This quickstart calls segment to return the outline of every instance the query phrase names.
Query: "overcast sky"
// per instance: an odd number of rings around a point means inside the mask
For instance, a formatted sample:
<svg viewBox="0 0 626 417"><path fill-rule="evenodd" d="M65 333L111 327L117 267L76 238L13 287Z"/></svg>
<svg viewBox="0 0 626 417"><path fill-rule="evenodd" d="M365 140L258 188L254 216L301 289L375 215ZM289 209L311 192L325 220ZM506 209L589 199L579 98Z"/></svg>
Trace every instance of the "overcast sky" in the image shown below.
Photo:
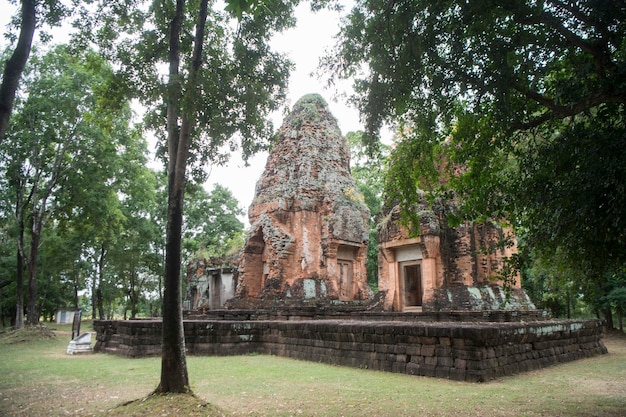
<svg viewBox="0 0 626 417"><path fill-rule="evenodd" d="M340 13L326 10L314 13L310 12L309 5L305 3L298 6L296 16L298 21L296 27L277 36L273 42L274 49L288 54L295 65L289 84L287 102L290 109L304 94L317 93L322 95L328 103L332 114L337 118L342 134L349 132L363 129L359 121L359 116L357 111L346 104L344 99L340 101L332 100L337 92L334 87L330 90L326 89L327 78L323 77L319 79L314 75L317 71L320 57L330 48L334 45L334 37L339 29ZM253 198L256 183L262 173L267 157L266 152L251 158L249 167L245 167L241 159L233 155L228 166L223 168L214 168L208 183L219 183L230 189L246 212ZM282 123L282 116L278 113L273 119L275 127L279 128ZM345 91L350 86L346 84L341 91ZM247 225L247 213L245 222Z"/></svg>
<svg viewBox="0 0 626 417"><path fill-rule="evenodd" d="M320 57L335 44L334 37L339 30L340 12L323 10L315 13L310 12L308 2L304 2L296 10L297 23L295 28L276 36L272 43L274 50L286 53L295 64L289 83L287 104L290 109L303 94L319 93L326 99L332 113L338 120L340 129L344 135L348 132L362 129L357 111L346 104L345 99L335 100L336 86L331 90L326 89L326 77L319 79L314 75L317 71ZM247 168L239 156L233 154L227 167L213 167L207 188L212 188L212 184L217 183L229 188L246 212L254 196L255 185L265 166L267 154L263 153L255 156L249 162L250 166ZM0 0L0 27L4 29L10 17L17 8L7 0ZM272 119L277 129L282 123L281 114L276 114ZM349 10L350 0L343 0L346 7L345 11ZM346 84L341 91L348 91L350 85ZM247 215L242 219L247 224ZM1 45L6 44L3 38Z"/></svg>

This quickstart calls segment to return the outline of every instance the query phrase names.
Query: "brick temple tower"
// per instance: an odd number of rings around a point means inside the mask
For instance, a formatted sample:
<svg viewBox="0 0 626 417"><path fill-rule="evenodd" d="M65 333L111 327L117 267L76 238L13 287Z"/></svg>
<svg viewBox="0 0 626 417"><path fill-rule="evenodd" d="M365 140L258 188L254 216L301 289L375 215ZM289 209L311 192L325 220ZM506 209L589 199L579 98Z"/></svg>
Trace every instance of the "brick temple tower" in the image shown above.
<svg viewBox="0 0 626 417"><path fill-rule="evenodd" d="M285 305L357 303L371 299L371 290L367 284L365 267L369 212L356 188L350 173L348 146L323 98L315 94L303 96L285 119L267 161L265 169L256 186L255 197L249 209L250 229L239 264L236 297L229 302L232 306L262 306Z"/></svg>

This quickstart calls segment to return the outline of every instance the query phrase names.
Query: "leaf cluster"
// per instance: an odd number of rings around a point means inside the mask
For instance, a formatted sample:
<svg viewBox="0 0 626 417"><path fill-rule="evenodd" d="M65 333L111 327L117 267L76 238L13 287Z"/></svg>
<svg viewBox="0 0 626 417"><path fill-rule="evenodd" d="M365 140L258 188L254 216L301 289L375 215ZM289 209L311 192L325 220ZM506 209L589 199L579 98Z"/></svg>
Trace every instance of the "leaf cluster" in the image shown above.
<svg viewBox="0 0 626 417"><path fill-rule="evenodd" d="M440 198L457 197L462 205L457 217L472 220L507 219L523 233L527 243L548 250L564 249L567 259L586 258L585 272L591 277L602 277L607 268L622 266L626 260L623 210L626 192L624 145L624 108L626 100L626 5L622 2L545 0L505 2L411 1L380 2L373 0L360 0L344 21L335 51L323 62L334 78L356 78L354 101L365 116L369 132L373 137L384 123L396 124L401 138L391 156L386 186L388 200L403 207L405 220L415 225L418 220L412 208L424 194L431 203Z"/></svg>
<svg viewBox="0 0 626 417"><path fill-rule="evenodd" d="M192 137L189 171L199 181L206 179L205 169L209 164L225 164L230 153L238 148L246 159L256 152L267 147L273 128L268 121L268 115L276 110L285 96L286 82L292 63L282 55L271 51L268 42L273 34L296 24L291 12L298 0L274 0L263 2L227 2L227 11L222 10L217 2L210 2L205 30L201 71L192 90L181 92L183 112L192 109L198 115ZM147 128L153 131L159 143L157 152L164 160L166 156L166 97L167 80L165 69L168 64L168 27L175 12L173 2L161 1L116 0L98 3L98 13L93 15L87 7L83 11L83 15L97 17L81 22L79 45L94 44L119 66L110 94L136 98L148 108L145 117ZM188 1L185 9L180 42L181 69L178 75L180 85L185 86L190 73L192 52L198 1ZM233 12L239 19L233 20Z"/></svg>

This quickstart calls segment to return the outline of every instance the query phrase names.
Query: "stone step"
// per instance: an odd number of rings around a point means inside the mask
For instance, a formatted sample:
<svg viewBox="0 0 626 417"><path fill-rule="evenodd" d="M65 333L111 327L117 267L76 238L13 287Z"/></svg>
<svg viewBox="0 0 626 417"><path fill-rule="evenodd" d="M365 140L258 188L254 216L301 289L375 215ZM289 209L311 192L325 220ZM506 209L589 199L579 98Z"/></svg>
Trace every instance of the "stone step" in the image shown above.
<svg viewBox="0 0 626 417"><path fill-rule="evenodd" d="M117 347L112 347L108 346L101 352L104 353L116 355L121 355L121 349L120 349L116 346Z"/></svg>

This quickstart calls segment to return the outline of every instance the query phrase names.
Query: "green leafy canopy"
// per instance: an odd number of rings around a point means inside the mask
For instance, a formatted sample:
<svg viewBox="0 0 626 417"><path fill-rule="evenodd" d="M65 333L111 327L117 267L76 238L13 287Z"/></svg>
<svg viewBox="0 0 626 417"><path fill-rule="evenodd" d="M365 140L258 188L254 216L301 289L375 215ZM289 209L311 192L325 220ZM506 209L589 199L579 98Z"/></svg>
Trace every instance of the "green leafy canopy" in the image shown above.
<svg viewBox="0 0 626 417"><path fill-rule="evenodd" d="M461 217L474 220L508 219L534 248L553 251L560 246L569 260L584 257L586 272L590 277L603 277L605 269L626 263L626 156L624 116L626 96L626 4L613 1L483 1L479 2L402 0L390 3L368 0L360 0L344 21L335 51L323 62L334 78L356 77L354 101L365 116L370 134L375 135L385 121L397 125L402 139L392 154L386 189L410 217L410 208L419 198L418 187L434 198L452 192L462 201Z"/></svg>

